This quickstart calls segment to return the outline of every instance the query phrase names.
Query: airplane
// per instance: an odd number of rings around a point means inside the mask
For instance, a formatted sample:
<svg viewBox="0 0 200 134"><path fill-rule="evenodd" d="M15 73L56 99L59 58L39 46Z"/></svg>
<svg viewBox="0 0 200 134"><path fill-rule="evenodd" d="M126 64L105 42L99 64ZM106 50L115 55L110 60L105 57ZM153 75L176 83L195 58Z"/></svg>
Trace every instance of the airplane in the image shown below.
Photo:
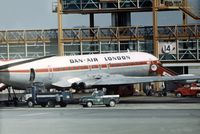
<svg viewBox="0 0 200 134"><path fill-rule="evenodd" d="M51 55L38 58L24 59L4 61L0 61L0 83L3 83L8 86L11 86L16 89L21 89L25 90L33 82L40 82L44 83L45 87L51 89L49 88L55 87L59 89L67 89L71 88L79 90L83 89L114 86L121 85L127 85L139 83L146 83L163 81L174 81L193 80L200 79L200 76L190 75L163 76L157 76L156 73L157 69L162 66L160 61L156 57L151 54L143 52L127 52L123 53L117 53L99 54L85 55L63 56L55 56Z"/></svg>

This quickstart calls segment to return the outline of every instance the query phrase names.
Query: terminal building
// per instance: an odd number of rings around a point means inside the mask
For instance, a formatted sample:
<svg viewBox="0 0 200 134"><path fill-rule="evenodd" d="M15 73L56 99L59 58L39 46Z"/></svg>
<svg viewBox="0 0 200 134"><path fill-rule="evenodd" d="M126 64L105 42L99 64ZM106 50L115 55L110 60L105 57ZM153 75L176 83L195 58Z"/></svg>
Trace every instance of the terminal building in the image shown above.
<svg viewBox="0 0 200 134"><path fill-rule="evenodd" d="M122 52L129 50L130 51L139 51L151 53L158 57L165 67L169 67L180 74L195 73L200 75L200 24L198 20L200 19L200 9L193 9L192 3L189 3L193 0L57 0L53 5L52 12L58 15L58 29L16 30L8 30L0 31L0 59L15 59L22 58L39 57L53 54L58 55L81 55L88 54ZM88 14L89 16L90 27L70 28L66 29L67 26L63 25L62 16L69 14ZM183 24L178 25L162 26L158 26L158 13L163 11L169 11L169 16L171 11L179 11L183 14L182 19ZM131 18L131 13L135 12L152 12L153 24L152 26L132 26L130 22L135 20ZM111 14L111 26L104 28L94 26L94 15L99 13L104 14ZM190 24L186 22L189 18L193 20L194 23Z"/></svg>

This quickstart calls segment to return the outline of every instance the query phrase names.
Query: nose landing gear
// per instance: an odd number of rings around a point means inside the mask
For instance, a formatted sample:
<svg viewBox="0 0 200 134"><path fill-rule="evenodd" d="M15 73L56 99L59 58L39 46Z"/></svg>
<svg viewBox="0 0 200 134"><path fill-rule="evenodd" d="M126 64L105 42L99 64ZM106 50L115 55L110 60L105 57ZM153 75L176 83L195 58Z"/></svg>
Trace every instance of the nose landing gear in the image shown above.
<svg viewBox="0 0 200 134"><path fill-rule="evenodd" d="M8 92L8 100L4 102L6 106L9 106L13 104L14 106L18 106L19 100L17 96L16 95L15 91L12 87L9 87L7 88ZM13 92L11 95L11 90Z"/></svg>

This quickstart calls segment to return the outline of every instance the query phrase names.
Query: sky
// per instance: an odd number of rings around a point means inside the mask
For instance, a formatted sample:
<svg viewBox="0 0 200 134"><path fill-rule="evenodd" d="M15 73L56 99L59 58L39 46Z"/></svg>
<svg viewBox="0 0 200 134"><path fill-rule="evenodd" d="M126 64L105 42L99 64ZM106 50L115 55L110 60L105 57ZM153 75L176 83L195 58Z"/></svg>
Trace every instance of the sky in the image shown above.
<svg viewBox="0 0 200 134"><path fill-rule="evenodd" d="M14 30L23 29L48 29L57 28L57 14L52 12L52 3L57 1L55 0L0 0L0 30L10 30L10 29ZM87 15L71 15L67 14L69 15L63 15L63 28L72 28L78 26L89 26L89 16ZM182 24L182 13L179 11L174 11L172 12L159 12L158 19L158 24L161 25L175 25ZM131 16L132 25L135 26L139 25L146 26L151 26L152 24L152 12L147 12L149 13L132 13ZM97 14L99 15L95 15L95 26L105 27L109 27L111 24L111 15L109 14ZM200 14L200 0L190 0L188 1L192 1L194 7L199 8L198 10ZM194 21L189 20L189 23L196 24L200 24L200 21Z"/></svg>

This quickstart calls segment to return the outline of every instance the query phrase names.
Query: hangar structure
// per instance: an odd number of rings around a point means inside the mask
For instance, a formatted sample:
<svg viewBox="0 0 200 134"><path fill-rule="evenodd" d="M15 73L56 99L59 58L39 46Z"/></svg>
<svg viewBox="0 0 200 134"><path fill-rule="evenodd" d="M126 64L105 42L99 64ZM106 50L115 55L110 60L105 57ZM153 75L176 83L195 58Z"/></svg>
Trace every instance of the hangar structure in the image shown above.
<svg viewBox="0 0 200 134"><path fill-rule="evenodd" d="M190 4L190 0L57 0L57 2L53 3L53 12L58 14L58 29L44 29L22 30L8 30L0 31L0 59L13 59L29 57L39 57L52 54L61 55L76 55L100 53L121 52L129 50L132 51L142 51L152 53L157 56L160 60L166 66L175 68L175 70L181 73L189 73L196 70L200 70L200 23L195 23L189 26L187 23L187 18L190 17L197 20L200 20L200 11L195 11ZM71 28L69 29L62 27L67 27L62 25L62 15L66 14L89 14L90 23L90 27ZM157 13L161 11L178 11L183 12L183 25L158 26L157 21ZM153 26L131 26L131 12L152 12L153 22ZM100 13L110 13L112 26L104 28L94 26L94 15Z"/></svg>

